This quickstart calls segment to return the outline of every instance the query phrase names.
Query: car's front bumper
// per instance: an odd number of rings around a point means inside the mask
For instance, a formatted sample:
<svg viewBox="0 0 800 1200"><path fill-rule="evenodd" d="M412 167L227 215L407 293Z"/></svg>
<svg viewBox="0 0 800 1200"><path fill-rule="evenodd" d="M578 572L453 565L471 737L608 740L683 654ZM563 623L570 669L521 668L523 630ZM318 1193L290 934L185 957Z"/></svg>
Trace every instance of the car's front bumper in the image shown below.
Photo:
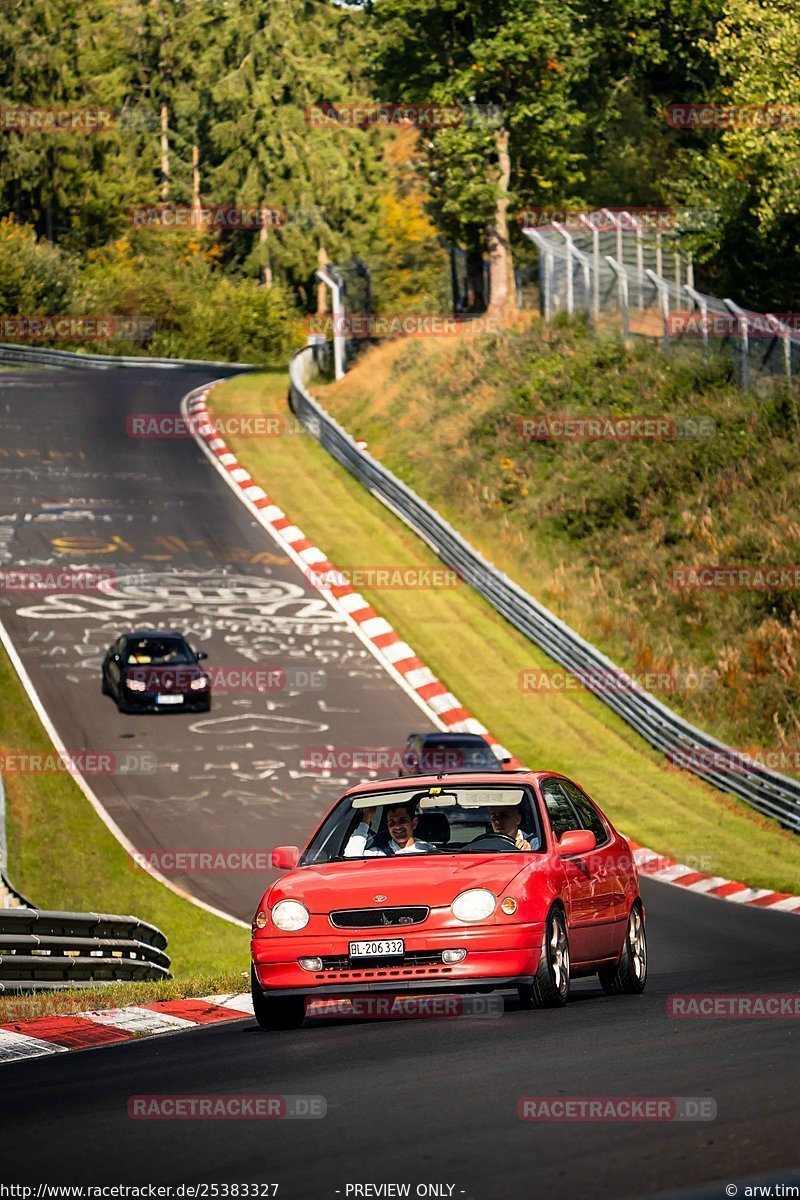
<svg viewBox="0 0 800 1200"><path fill-rule="evenodd" d="M133 692L126 688L123 697L124 704L130 709L139 711L190 712L209 711L211 702L210 690L185 692L183 691L158 693L151 692L139 693ZM171 698L177 696L181 697L182 703L171 703L163 704L158 702L159 694Z"/></svg>
<svg viewBox="0 0 800 1200"><path fill-rule="evenodd" d="M403 933L407 955L401 960L370 965L368 960L349 960L349 940L362 940L376 932L353 931L351 936L318 937L285 936L255 937L252 942L253 962L259 984L267 995L328 995L354 992L395 991L446 991L503 988L531 982L539 962L544 930L542 922L500 926L451 928L423 933ZM310 972L299 965L299 957L339 958L341 965ZM440 955L443 949L464 949L468 952L461 963L443 964ZM407 960L422 955L428 960L422 964Z"/></svg>

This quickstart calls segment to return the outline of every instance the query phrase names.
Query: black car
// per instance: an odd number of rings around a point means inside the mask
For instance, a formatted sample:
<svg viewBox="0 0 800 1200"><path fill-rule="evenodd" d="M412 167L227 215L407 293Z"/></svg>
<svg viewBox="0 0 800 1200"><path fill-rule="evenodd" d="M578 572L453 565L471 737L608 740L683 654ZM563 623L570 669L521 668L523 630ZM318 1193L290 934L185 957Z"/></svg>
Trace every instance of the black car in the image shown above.
<svg viewBox="0 0 800 1200"><path fill-rule="evenodd" d="M400 777L436 773L450 773L466 771L491 771L502 772L506 763L512 760L498 758L484 738L478 734L429 732L421 734L414 733L408 734L402 764L398 773Z"/></svg>
<svg viewBox="0 0 800 1200"><path fill-rule="evenodd" d="M154 630L140 630L119 636L106 653L102 666L102 692L115 697L120 712L155 711L208 711L211 706L211 681L209 675L197 665L208 656L192 649L181 633Z"/></svg>

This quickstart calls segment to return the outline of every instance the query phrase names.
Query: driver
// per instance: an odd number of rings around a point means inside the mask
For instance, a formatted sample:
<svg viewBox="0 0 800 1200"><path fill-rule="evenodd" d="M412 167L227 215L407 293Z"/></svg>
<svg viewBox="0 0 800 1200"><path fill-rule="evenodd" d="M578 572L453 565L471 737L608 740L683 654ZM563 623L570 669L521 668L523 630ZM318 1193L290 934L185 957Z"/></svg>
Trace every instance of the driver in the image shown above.
<svg viewBox="0 0 800 1200"><path fill-rule="evenodd" d="M344 857L381 856L391 856L401 854L432 852L438 848L434 845L414 837L414 831L418 823L413 800L388 806L386 813L386 821L389 838L388 843L385 847L376 843L376 837L371 832L371 824L376 808L364 808L362 820L351 835L344 850Z"/></svg>
<svg viewBox="0 0 800 1200"><path fill-rule="evenodd" d="M522 815L522 804L515 806L506 805L492 807L491 812L491 826L494 833L506 836L514 840L516 849L526 851L538 848L539 843L537 835L523 833L521 829Z"/></svg>

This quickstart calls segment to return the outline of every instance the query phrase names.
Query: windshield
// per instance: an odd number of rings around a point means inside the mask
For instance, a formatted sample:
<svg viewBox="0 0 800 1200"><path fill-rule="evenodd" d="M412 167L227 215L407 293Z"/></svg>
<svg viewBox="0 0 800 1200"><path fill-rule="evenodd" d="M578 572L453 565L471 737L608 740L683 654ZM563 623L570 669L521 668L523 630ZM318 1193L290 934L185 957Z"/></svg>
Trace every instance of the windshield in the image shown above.
<svg viewBox="0 0 800 1200"><path fill-rule="evenodd" d="M449 782L421 789L409 788L345 796L322 825L301 860L301 865L350 859L433 856L475 853L528 853L542 850L544 844L536 805L530 788L525 786L457 785Z"/></svg>
<svg viewBox="0 0 800 1200"><path fill-rule="evenodd" d="M426 739L419 754L419 763L420 773L443 771L476 771L480 770L501 771L502 767L499 759L485 742L476 742L438 741L434 739Z"/></svg>
<svg viewBox="0 0 800 1200"><path fill-rule="evenodd" d="M177 638L145 638L137 641L129 642L127 648L127 663L133 665L186 665L192 663L194 659L185 641Z"/></svg>

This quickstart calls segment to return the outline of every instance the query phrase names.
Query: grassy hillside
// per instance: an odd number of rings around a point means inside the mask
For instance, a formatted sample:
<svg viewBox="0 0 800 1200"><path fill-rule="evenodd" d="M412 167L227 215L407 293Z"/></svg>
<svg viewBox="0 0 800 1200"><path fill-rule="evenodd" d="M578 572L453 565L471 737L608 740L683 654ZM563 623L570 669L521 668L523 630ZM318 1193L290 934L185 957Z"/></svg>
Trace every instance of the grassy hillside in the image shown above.
<svg viewBox="0 0 800 1200"><path fill-rule="evenodd" d="M526 330L510 336L386 344L370 351L341 383L317 390L324 404L379 457L435 506L495 563L630 672L668 675L661 698L680 713L739 748L766 750L772 764L791 772L800 752L800 595L797 591L677 590L669 581L674 568L715 565L782 566L800 564L800 415L796 391L739 392L718 360L706 365L695 355L668 361L648 345L625 348L617 336L596 336L565 326L547 329L535 322ZM604 417L651 416L686 434L658 440L524 440L519 422L558 414Z"/></svg>
<svg viewBox="0 0 800 1200"><path fill-rule="evenodd" d="M722 795L687 774L671 768L600 701L586 692L521 693L517 685L520 668L554 666L546 657L506 623L470 588L360 589L461 701L528 765L565 771L579 779L627 834L665 854L671 854L701 870L791 892L800 892L800 839L781 830L733 798ZM227 438L233 450L275 502L340 566L433 566L438 562L425 545L341 468L307 435L274 438ZM287 417L285 375L277 373L237 377L213 392L210 405L214 414L277 413ZM424 444L431 431L423 430L419 441Z"/></svg>

